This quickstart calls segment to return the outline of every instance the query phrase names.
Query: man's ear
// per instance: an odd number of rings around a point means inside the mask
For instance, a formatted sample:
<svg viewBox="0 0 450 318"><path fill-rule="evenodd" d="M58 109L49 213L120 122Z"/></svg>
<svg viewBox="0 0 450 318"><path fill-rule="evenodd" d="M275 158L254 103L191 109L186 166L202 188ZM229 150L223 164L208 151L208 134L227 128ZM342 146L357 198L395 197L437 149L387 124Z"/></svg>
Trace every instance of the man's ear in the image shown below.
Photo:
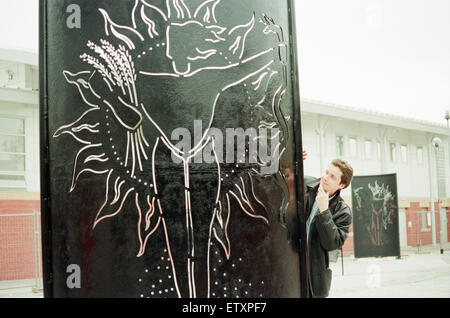
<svg viewBox="0 0 450 318"><path fill-rule="evenodd" d="M347 187L347 185L342 183L339 185L339 190L341 190Z"/></svg>

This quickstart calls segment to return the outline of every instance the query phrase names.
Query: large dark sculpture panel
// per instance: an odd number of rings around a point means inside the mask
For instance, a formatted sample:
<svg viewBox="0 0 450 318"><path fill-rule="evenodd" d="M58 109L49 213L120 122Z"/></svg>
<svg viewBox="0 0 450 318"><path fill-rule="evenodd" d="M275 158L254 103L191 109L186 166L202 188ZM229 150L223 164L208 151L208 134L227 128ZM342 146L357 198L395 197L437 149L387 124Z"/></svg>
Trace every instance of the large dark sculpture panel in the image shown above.
<svg viewBox="0 0 450 318"><path fill-rule="evenodd" d="M300 238L304 236L303 193L300 120L292 1L220 0L96 0L41 0L41 160L45 296L54 297L305 297L305 255Z"/></svg>
<svg viewBox="0 0 450 318"><path fill-rule="evenodd" d="M398 206L398 200L396 174L388 174L384 175L355 176L352 181L352 195L353 217L354 241L355 257L400 256L399 231Z"/></svg>

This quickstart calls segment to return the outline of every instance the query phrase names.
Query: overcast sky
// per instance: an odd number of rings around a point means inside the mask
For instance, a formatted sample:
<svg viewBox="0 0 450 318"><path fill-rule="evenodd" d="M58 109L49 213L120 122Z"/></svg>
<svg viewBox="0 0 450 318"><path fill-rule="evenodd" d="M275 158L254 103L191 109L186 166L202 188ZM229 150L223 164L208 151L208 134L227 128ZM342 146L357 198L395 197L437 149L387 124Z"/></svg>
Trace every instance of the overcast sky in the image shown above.
<svg viewBox="0 0 450 318"><path fill-rule="evenodd" d="M450 109L450 0L296 0L299 61L300 93L301 97L321 100L331 103L367 109L445 124L444 114L446 109Z"/></svg>
<svg viewBox="0 0 450 318"><path fill-rule="evenodd" d="M298 37L300 89L301 97L319 100L329 103L366 109L445 124L444 114L446 109L450 109L450 0L295 0ZM0 46L38 52L38 0L0 0Z"/></svg>
<svg viewBox="0 0 450 318"><path fill-rule="evenodd" d="M0 47L5 48L23 49L29 51L38 52L38 10L38 0L0 0Z"/></svg>

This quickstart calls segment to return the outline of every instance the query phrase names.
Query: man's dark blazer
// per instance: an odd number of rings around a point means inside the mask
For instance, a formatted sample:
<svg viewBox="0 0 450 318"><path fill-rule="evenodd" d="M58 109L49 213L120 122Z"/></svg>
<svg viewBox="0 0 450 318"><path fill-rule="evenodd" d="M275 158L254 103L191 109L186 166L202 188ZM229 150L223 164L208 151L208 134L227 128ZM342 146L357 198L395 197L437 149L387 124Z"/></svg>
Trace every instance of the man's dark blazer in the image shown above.
<svg viewBox="0 0 450 318"><path fill-rule="evenodd" d="M307 244L308 260L308 274L310 285L310 297L327 297L331 286L331 278L332 274L329 268L329 256L328 252L338 249L342 247L348 235L349 228L352 221L351 210L341 197L339 191L329 203L329 208L321 213L318 212L311 223L309 236ZM306 219L308 219L318 191L320 179L304 176L305 192L305 205Z"/></svg>

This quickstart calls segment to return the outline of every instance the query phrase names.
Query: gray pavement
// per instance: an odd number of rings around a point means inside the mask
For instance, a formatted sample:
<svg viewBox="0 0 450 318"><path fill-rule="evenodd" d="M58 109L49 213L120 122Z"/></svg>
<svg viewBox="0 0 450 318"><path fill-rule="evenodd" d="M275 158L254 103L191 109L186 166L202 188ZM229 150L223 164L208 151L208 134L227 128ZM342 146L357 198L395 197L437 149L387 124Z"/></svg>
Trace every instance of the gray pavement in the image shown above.
<svg viewBox="0 0 450 318"><path fill-rule="evenodd" d="M353 255L344 255L343 261L340 255L337 262L331 262L330 267L334 273L329 298L450 298L450 244L446 244L444 253L440 255L439 246L430 246L418 248L406 248L401 250L401 258L392 257L355 259ZM0 281L0 298L43 298L42 290L37 290L32 287L36 285L35 279L17 281Z"/></svg>
<svg viewBox="0 0 450 318"><path fill-rule="evenodd" d="M43 298L43 292L41 287L42 285L42 281L38 281L37 283L35 279L26 279L22 280L14 280L0 281L0 298Z"/></svg>
<svg viewBox="0 0 450 318"><path fill-rule="evenodd" d="M444 254L440 254L439 245L435 247L431 246L416 248L410 248L402 249L400 259L393 257L355 259L353 255L343 257L343 266L341 255L337 262L329 263L333 273L333 277L329 298L450 298L450 245L446 244Z"/></svg>

